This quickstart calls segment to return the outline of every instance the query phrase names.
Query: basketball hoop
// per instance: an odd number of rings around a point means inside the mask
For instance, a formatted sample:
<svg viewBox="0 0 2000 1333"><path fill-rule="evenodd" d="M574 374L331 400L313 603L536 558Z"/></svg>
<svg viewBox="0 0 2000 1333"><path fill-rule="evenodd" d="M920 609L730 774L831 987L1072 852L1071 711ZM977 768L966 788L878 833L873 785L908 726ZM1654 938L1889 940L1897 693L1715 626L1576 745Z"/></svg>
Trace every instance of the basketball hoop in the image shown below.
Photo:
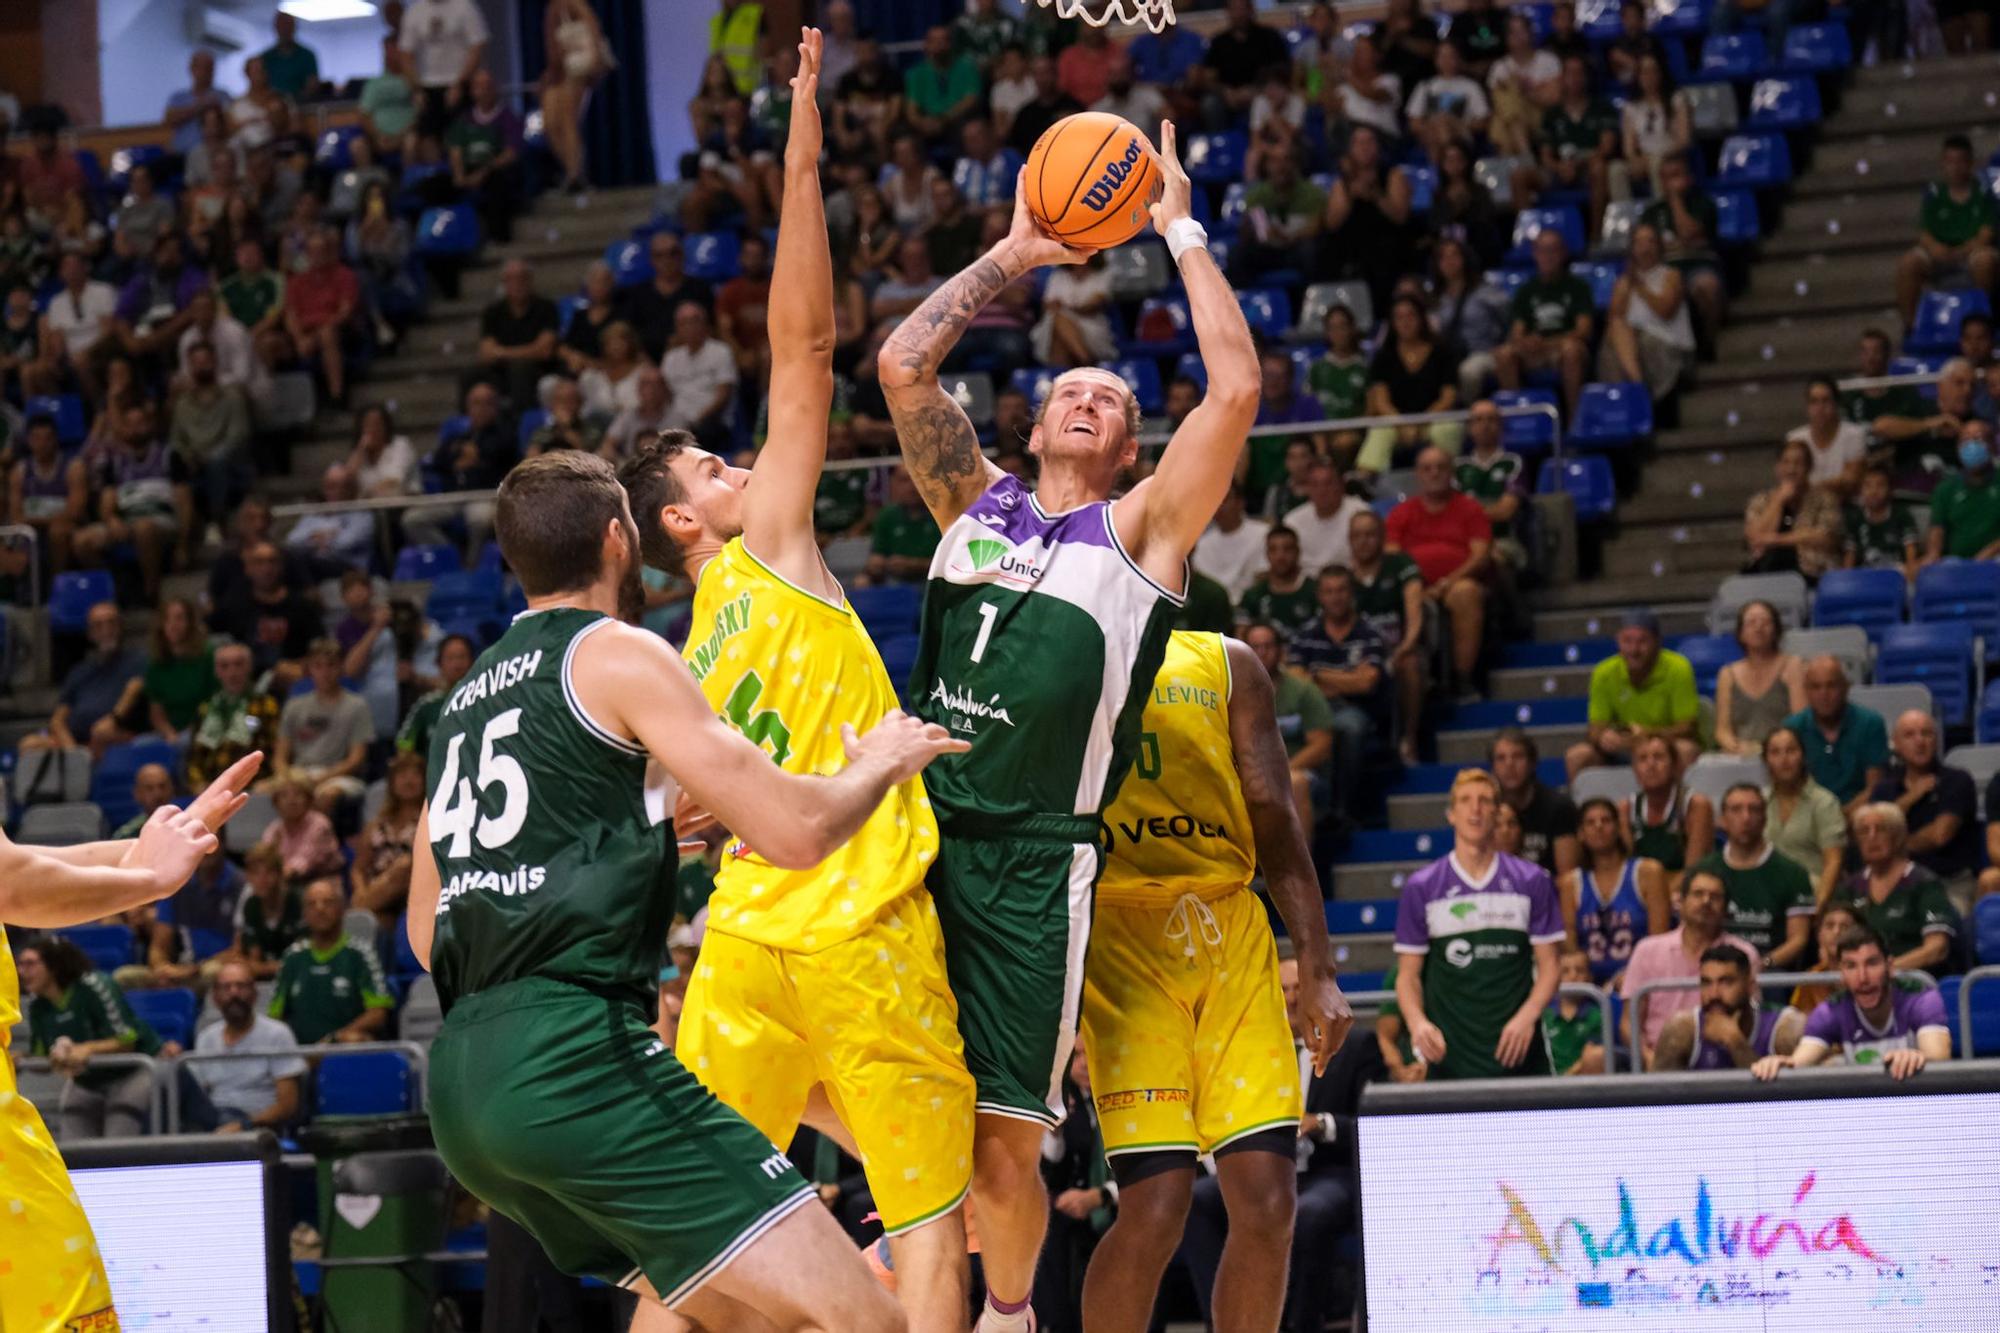
<svg viewBox="0 0 2000 1333"><path fill-rule="evenodd" d="M1044 8L1053 7L1060 18L1081 20L1094 27L1105 27L1114 19L1128 26L1143 25L1156 35L1175 22L1174 0L1109 0L1100 11L1094 13L1090 7L1101 0L1036 0Z"/></svg>

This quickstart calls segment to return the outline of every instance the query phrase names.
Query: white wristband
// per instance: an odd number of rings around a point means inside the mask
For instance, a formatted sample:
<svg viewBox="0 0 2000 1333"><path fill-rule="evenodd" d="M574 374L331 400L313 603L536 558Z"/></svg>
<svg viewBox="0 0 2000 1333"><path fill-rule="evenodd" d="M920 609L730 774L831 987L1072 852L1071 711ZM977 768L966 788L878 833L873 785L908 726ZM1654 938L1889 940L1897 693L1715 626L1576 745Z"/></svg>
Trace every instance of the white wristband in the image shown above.
<svg viewBox="0 0 2000 1333"><path fill-rule="evenodd" d="M1184 217L1169 224L1165 238L1172 258L1177 264L1187 250L1195 248L1207 249L1207 233L1201 224L1190 217Z"/></svg>

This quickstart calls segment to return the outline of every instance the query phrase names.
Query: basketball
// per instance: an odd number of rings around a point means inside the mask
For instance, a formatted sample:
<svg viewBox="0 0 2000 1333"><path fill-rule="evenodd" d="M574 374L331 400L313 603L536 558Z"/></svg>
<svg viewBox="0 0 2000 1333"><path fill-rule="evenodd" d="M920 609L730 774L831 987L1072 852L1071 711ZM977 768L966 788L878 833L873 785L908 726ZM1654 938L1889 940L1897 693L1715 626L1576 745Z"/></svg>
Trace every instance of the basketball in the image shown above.
<svg viewBox="0 0 2000 1333"><path fill-rule="evenodd" d="M1094 250L1111 248L1130 239L1149 221L1148 206L1160 197L1162 178L1150 141L1142 131L1121 117L1102 112L1083 112L1055 122L1035 143L1026 161L1027 207L1052 236L1072 246Z"/></svg>

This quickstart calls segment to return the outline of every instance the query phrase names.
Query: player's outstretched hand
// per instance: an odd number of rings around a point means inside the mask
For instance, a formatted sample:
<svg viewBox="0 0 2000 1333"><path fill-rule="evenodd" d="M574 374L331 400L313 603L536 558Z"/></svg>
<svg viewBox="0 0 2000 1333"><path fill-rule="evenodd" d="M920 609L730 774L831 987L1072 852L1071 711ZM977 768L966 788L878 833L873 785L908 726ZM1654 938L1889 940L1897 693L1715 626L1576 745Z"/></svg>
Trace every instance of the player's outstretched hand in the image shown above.
<svg viewBox="0 0 2000 1333"><path fill-rule="evenodd" d="M192 812L168 805L156 810L143 827L123 859L123 865L129 868L142 868L152 872L156 897L164 897L174 892L189 880L204 858L219 847L217 836Z"/></svg>
<svg viewBox="0 0 2000 1333"><path fill-rule="evenodd" d="M259 772L264 756L263 751L254 751L237 761L211 782L186 810L212 833L219 833L225 824L246 805L249 785Z"/></svg>
<svg viewBox="0 0 2000 1333"><path fill-rule="evenodd" d="M1301 979L1300 1011L1304 1021L1304 1042L1312 1053L1315 1075L1324 1074L1329 1063L1345 1041L1353 1023L1353 1016L1349 1003L1340 990L1336 979L1330 970L1323 969L1315 976Z"/></svg>
<svg viewBox="0 0 2000 1333"><path fill-rule="evenodd" d="M842 741L850 762L873 760L887 766L895 782L900 782L922 771L932 760L941 755L967 752L971 747L969 742L954 739L943 726L925 723L898 710L892 710L864 735L857 735L850 723L842 725Z"/></svg>
<svg viewBox="0 0 2000 1333"><path fill-rule="evenodd" d="M817 99L823 49L823 38L819 28L802 28L798 46L799 70L790 82L792 93L789 128L786 144L787 162L797 153L799 161L817 164L822 146L822 124Z"/></svg>
<svg viewBox="0 0 2000 1333"><path fill-rule="evenodd" d="M1175 131L1172 121L1162 120L1157 156L1162 179L1161 198L1150 206L1150 215L1156 233L1164 238L1168 228L1174 221L1191 216L1192 189L1190 180L1178 157Z"/></svg>
<svg viewBox="0 0 2000 1333"><path fill-rule="evenodd" d="M1443 1061L1446 1054L1446 1041L1440 1029L1432 1022L1426 1019L1411 1025L1410 1034L1413 1048L1428 1064L1435 1065Z"/></svg>
<svg viewBox="0 0 2000 1333"><path fill-rule="evenodd" d="M1026 268L1054 265L1078 264L1087 261L1095 251L1069 245L1048 235L1027 205L1025 182L1026 171L1024 167L1017 175L1017 188L1011 227L1004 244Z"/></svg>

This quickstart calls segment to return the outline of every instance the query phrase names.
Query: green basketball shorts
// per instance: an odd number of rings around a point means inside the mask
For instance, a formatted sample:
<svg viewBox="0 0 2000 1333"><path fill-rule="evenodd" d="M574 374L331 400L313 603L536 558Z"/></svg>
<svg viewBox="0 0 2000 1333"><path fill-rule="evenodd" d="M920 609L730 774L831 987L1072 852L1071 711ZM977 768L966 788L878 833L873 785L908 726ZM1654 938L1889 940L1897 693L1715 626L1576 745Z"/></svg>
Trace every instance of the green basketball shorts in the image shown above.
<svg viewBox="0 0 2000 1333"><path fill-rule="evenodd" d="M1034 1120L1052 1127L1063 1119L1062 1080L1068 1066L1079 1021L1084 970L1100 856L1095 840L1076 841L1036 838L1033 826L1025 835L941 838L940 853L926 877L943 929L948 976L957 1001L967 1067L977 1084L976 1111ZM1049 819L1064 834L1095 830L1095 821Z"/></svg>
<svg viewBox="0 0 2000 1333"><path fill-rule="evenodd" d="M670 1307L685 1299L788 1214L815 1199L813 1191L780 1150L705 1090L649 1028L638 1005L546 978L527 978L474 994L454 1005L430 1053L431 1120L437 1146L450 1170L471 1192L527 1229L562 1270L627 1287L642 1274Z"/></svg>

